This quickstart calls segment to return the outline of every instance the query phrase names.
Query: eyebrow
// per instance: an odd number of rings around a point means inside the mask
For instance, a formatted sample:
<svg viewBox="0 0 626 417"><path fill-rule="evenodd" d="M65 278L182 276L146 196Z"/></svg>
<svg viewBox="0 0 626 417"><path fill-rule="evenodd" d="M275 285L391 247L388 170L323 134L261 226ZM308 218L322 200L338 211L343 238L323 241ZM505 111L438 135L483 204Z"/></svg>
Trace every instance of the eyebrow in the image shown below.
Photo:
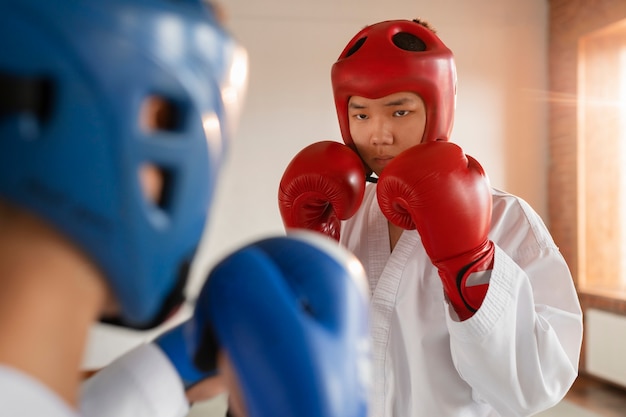
<svg viewBox="0 0 626 417"><path fill-rule="evenodd" d="M406 104L413 101L412 98L404 97L382 104L386 107L392 107ZM349 103L349 108L352 109L365 109L368 107L367 106L352 102Z"/></svg>
<svg viewBox="0 0 626 417"><path fill-rule="evenodd" d="M395 100L391 101L384 104L384 106L391 107L391 106L395 106L407 104L407 103L412 101L412 99L410 98L405 97Z"/></svg>
<svg viewBox="0 0 626 417"><path fill-rule="evenodd" d="M354 109L365 109L366 107L366 106L359 104L355 104L354 102L350 102L349 104L349 108Z"/></svg>

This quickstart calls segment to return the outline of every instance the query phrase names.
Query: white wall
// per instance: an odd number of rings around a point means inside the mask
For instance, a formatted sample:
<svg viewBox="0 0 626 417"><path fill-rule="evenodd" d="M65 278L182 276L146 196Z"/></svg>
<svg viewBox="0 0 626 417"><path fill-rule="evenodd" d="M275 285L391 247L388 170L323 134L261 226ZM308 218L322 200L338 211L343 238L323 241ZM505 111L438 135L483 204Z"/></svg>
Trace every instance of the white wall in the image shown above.
<svg viewBox="0 0 626 417"><path fill-rule="evenodd" d="M547 2L543 0L437 0L315 0L223 0L229 15L229 26L249 51L251 73L247 100L237 138L233 144L215 201L200 260L196 263L190 293L196 293L207 269L219 259L240 245L263 236L284 233L276 202L278 184L283 171L295 153L312 142L327 139L341 140L335 114L330 83L330 67L351 37L364 26L381 20L418 17L431 21L444 42L455 52L459 78L457 110L453 139L481 162L489 175L493 185L523 197L546 219L547 104L538 99L547 86ZM104 362L128 348L129 343L104 344L99 341L111 337L111 332L97 328L86 360L92 367ZM136 334L141 338L151 337L152 333Z"/></svg>
<svg viewBox="0 0 626 417"><path fill-rule="evenodd" d="M626 348L626 340L623 336L626 332L626 320L624 316L592 308L585 312L585 356L586 370L591 374L599 377L604 380L626 387L626 360L624 360L624 352Z"/></svg>

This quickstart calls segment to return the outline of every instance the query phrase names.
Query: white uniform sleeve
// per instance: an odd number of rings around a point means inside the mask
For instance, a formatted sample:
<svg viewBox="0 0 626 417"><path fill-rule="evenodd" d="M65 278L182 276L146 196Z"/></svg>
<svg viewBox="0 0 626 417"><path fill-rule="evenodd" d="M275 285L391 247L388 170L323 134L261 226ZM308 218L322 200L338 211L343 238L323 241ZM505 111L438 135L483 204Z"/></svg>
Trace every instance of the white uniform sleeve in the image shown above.
<svg viewBox="0 0 626 417"><path fill-rule="evenodd" d="M478 312L472 318L460 323L449 315L447 322L451 338L451 351L456 368L463 379L472 387L474 399L490 403L503 416L527 416L552 406L566 394L577 375L582 335L582 315L570 272L562 256L544 228L543 223L530 213L531 233L525 235L505 234L501 240L506 249L500 248L496 240L495 260L488 293ZM508 248L516 248L515 253L504 253ZM519 240L532 241L527 245Z"/></svg>
<svg viewBox="0 0 626 417"><path fill-rule="evenodd" d="M12 368L0 365L0 416L7 416L32 417L78 417L76 411L70 408L64 401L48 388L33 378L23 373Z"/></svg>
<svg viewBox="0 0 626 417"><path fill-rule="evenodd" d="M114 361L85 382L83 386L81 398L81 416L88 417L182 417L188 414L189 405L186 399L183 385L176 371L167 358L158 347L152 344L144 344L132 350Z"/></svg>

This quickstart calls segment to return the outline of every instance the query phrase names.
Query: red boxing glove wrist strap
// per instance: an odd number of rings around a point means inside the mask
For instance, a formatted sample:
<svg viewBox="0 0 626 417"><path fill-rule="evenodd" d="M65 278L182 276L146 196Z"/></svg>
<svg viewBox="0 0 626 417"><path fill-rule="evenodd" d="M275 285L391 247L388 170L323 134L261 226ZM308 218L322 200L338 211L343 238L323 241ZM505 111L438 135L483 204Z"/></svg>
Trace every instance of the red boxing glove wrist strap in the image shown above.
<svg viewBox="0 0 626 417"><path fill-rule="evenodd" d="M488 240L476 250L448 260L435 263L442 281L446 295L461 320L472 317L481 305L486 295L493 266L494 258L494 243Z"/></svg>

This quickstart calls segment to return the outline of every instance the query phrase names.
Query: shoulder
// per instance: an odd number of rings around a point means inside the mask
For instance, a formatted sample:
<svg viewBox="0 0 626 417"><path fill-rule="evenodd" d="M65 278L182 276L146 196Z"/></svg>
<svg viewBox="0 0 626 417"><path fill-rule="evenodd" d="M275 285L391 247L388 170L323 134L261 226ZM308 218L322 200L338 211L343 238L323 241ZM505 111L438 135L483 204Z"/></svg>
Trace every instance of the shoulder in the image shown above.
<svg viewBox="0 0 626 417"><path fill-rule="evenodd" d="M523 198L498 189L492 188L493 206L493 216L519 217L528 221L534 222L538 221L542 223L544 222L536 212Z"/></svg>
<svg viewBox="0 0 626 417"><path fill-rule="evenodd" d="M553 240L543 220L535 210L522 198L506 192L496 189L492 189L493 204L492 221L490 234L490 238L500 246L520 249L525 248L543 249L556 247Z"/></svg>
<svg viewBox="0 0 626 417"><path fill-rule="evenodd" d="M3 393L0 396L0 415L36 416L57 417L78 417L74 410L69 407L51 388L40 381L23 372L13 368L0 364L0 391Z"/></svg>

